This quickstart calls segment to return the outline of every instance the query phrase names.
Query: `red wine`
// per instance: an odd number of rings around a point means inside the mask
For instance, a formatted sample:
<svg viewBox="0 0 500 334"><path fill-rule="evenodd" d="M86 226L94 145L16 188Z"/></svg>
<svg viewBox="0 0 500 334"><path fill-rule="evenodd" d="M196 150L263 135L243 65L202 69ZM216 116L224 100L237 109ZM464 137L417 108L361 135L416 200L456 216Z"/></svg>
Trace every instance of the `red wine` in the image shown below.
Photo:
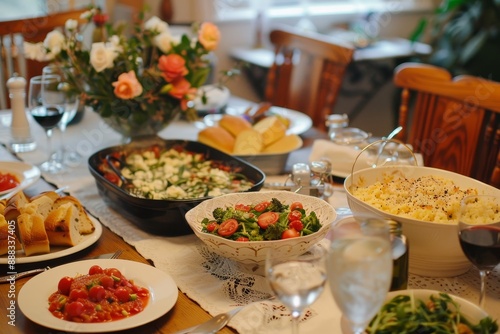
<svg viewBox="0 0 500 334"><path fill-rule="evenodd" d="M46 130L54 128L59 122L63 116L63 110L53 107L38 106L32 110L31 109L31 113L36 122L42 126Z"/></svg>
<svg viewBox="0 0 500 334"><path fill-rule="evenodd" d="M490 270L500 263L500 228L493 226L473 226L473 227L460 231L459 238L462 249L467 258L480 270Z"/></svg>

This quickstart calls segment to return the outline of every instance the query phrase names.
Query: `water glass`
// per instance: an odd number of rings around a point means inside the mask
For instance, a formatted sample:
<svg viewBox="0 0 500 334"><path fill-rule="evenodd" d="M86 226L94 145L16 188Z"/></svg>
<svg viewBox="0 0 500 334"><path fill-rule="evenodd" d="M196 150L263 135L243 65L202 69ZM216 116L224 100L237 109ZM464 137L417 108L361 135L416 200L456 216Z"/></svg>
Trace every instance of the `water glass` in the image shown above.
<svg viewBox="0 0 500 334"><path fill-rule="evenodd" d="M389 227L385 221L374 218L362 218L357 226L348 226L343 232L331 234L336 236L331 243L327 259L328 281L335 301L342 313L343 317L347 322L352 333L359 334L364 333L365 328L383 304L391 283L393 263L392 258L392 249L389 236ZM340 229L341 225L333 228Z"/></svg>
<svg viewBox="0 0 500 334"><path fill-rule="evenodd" d="M316 245L307 252L301 255L292 257L288 256L282 257L282 251L269 250L266 259L266 277L273 291L283 304L289 308L291 312L292 322L292 334L298 334L298 330L300 318L304 310L316 301L323 291L326 280L326 270L325 261L326 249L319 245Z"/></svg>

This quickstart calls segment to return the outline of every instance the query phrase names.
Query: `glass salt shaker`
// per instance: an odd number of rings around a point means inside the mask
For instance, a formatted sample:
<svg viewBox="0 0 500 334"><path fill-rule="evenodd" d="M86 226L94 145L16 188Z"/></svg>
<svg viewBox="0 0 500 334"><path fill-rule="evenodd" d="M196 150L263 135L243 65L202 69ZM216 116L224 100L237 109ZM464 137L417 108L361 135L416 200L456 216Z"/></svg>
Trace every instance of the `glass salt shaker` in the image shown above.
<svg viewBox="0 0 500 334"><path fill-rule="evenodd" d="M348 115L344 113L345 114L332 114L328 115L325 123L327 128L328 128L328 134L329 138L331 138L333 133L338 130L343 128L347 128L349 125L349 120Z"/></svg>

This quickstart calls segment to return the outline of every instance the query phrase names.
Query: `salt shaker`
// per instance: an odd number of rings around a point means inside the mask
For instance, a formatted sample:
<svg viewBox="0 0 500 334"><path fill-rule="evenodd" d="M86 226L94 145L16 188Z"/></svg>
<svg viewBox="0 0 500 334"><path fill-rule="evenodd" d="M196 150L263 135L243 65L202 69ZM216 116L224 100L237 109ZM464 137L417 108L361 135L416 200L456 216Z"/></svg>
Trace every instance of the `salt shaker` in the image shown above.
<svg viewBox="0 0 500 334"><path fill-rule="evenodd" d="M296 186L290 190L302 194L309 195L311 187L310 188L311 178L311 172L308 164L304 163L295 163L292 167L292 180Z"/></svg>
<svg viewBox="0 0 500 334"><path fill-rule="evenodd" d="M11 148L14 152L27 152L32 151L36 148L36 144L31 135L30 128L26 114L25 105L25 99L26 95L25 91L26 85L26 80L15 72L12 77L8 79L7 84L9 91L9 96L11 103L12 114L11 127L11 140L10 144Z"/></svg>
<svg viewBox="0 0 500 334"><path fill-rule="evenodd" d="M348 127L349 123L349 119L347 114L329 114L327 118L325 123L327 128L328 128L328 132L329 138L331 138L333 133L339 129Z"/></svg>

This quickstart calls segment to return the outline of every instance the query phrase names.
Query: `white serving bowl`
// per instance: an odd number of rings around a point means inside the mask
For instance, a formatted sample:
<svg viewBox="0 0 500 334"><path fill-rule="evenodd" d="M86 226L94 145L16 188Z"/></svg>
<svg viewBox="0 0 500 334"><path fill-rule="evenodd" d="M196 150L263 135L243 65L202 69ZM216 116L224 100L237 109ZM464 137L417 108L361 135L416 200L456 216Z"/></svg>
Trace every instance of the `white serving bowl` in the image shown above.
<svg viewBox="0 0 500 334"><path fill-rule="evenodd" d="M493 194L500 195L500 190L471 178L445 170L428 167L408 166L383 166L360 170L348 176L344 181L344 185L347 195L348 204L354 215L359 214L373 214L377 216L391 219L401 222L403 227L403 232L409 240L409 271L414 274L431 277L453 277L464 273L470 268L471 264L462 252L459 242L457 226L452 223L441 223L429 222L391 214L384 212L365 203L353 196L350 190L351 185L369 186L377 181L382 181L384 176L390 174L400 175L409 178L416 178L422 176L433 175L453 180L455 184L461 188L476 188L479 194Z"/></svg>
<svg viewBox="0 0 500 334"><path fill-rule="evenodd" d="M475 304L463 298L447 293L447 294L453 301L457 303L459 307L459 311L467 320L473 324L479 323L481 319L489 316L487 312ZM405 290L392 291L388 293L384 302L388 302L397 296L404 295L413 296L415 300L420 300L425 302L429 301L431 296L437 296L443 291L424 289L411 289Z"/></svg>
<svg viewBox="0 0 500 334"><path fill-rule="evenodd" d="M245 265L254 265L261 266L264 264L267 252L271 249L278 249L283 257L302 254L325 237L336 217L336 213L332 206L325 201L315 197L298 194L287 191L260 191L262 192L249 193L229 194L206 200L187 212L185 216L188 223L195 233L207 246L212 252ZM290 205L293 202L298 201L302 203L305 211L309 213L314 210L322 225L321 230L309 235L295 238L267 241L258 241L240 242L227 239L216 235L203 232L201 223L204 218L213 218L212 212L216 208L220 208L233 207L238 204L254 205L266 200L270 200L274 197L284 204Z"/></svg>

